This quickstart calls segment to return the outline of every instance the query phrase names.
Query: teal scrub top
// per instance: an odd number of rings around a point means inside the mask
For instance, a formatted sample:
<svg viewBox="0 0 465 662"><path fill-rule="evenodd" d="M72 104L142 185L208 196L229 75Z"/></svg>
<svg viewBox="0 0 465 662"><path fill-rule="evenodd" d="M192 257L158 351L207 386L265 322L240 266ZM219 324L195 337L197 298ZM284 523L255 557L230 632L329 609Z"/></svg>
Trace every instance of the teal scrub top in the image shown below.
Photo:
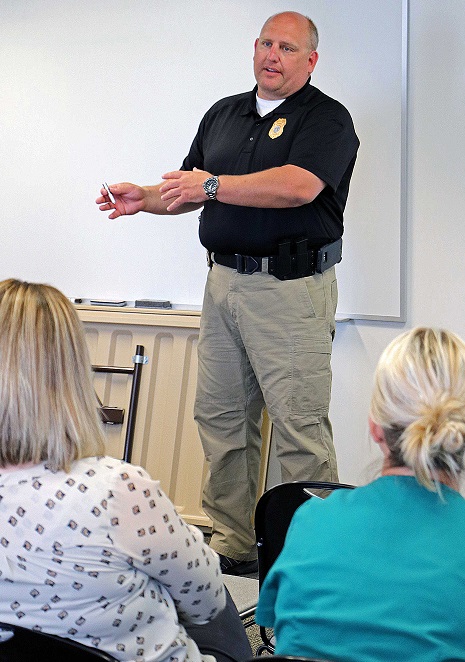
<svg viewBox="0 0 465 662"><path fill-rule="evenodd" d="M397 662L404 660L419 662L441 662L465 659L465 499L456 491L442 485L442 497L425 489L411 476L384 476L366 486L351 490L336 490L326 500L312 499L297 510L291 523L283 550L268 574L261 589L256 618L259 624L274 628L277 654L325 658L342 662Z"/></svg>

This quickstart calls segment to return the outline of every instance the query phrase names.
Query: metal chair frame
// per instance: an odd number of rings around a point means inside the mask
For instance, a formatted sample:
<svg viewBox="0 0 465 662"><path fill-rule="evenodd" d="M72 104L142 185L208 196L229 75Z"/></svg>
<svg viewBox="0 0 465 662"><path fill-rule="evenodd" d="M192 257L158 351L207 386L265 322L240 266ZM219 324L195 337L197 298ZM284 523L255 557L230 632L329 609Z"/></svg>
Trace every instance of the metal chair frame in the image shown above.
<svg viewBox="0 0 465 662"><path fill-rule="evenodd" d="M132 375L132 381L125 439L123 454L123 460L131 463L136 418L142 367L148 363L148 357L144 356L144 346L137 344L135 354L132 358L134 366L129 367L98 365L92 365L92 370L97 373L111 373Z"/></svg>
<svg viewBox="0 0 465 662"><path fill-rule="evenodd" d="M331 661L318 658L310 658L299 656L273 655L273 662L331 662ZM253 657L245 662L262 662L262 657Z"/></svg>

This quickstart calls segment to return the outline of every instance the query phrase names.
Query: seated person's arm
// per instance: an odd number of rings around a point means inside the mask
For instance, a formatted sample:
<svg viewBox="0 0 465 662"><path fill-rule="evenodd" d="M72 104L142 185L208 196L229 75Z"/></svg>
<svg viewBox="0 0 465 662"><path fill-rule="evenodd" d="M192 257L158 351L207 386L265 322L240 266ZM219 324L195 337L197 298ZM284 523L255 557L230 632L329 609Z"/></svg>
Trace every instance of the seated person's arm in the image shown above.
<svg viewBox="0 0 465 662"><path fill-rule="evenodd" d="M120 523L112 536L115 544L122 553L132 558L134 567L149 575L165 586L175 603L180 619L183 623L203 624L214 618L225 607L225 592L217 554L205 544L200 530L186 523L177 513L172 503L160 488L159 481L152 480L141 467L132 467L128 481L134 485L127 493L118 491L111 502Z"/></svg>

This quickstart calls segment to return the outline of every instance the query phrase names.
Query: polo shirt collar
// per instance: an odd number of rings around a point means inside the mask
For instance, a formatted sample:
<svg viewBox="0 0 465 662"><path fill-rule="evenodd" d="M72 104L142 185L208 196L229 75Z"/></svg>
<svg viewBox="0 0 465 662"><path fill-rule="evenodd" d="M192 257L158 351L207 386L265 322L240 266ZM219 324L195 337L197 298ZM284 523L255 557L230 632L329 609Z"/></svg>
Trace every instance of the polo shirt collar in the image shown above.
<svg viewBox="0 0 465 662"><path fill-rule="evenodd" d="M281 114L286 114L291 112L299 105L305 103L308 94L312 88L310 84L311 77L310 76L305 85L296 92L287 98L274 110L269 113L270 114L276 113ZM244 116L250 114L258 115L256 108L256 96L258 88L258 85L255 86L248 96L244 110L240 113Z"/></svg>

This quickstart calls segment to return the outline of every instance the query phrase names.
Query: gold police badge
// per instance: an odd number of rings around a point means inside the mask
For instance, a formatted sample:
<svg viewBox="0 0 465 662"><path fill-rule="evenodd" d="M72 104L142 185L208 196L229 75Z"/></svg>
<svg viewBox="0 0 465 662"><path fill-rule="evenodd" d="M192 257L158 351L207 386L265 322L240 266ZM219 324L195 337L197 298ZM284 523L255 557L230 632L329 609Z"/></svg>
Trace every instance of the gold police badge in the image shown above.
<svg viewBox="0 0 465 662"><path fill-rule="evenodd" d="M280 118L275 121L270 130L268 135L272 139L274 139L282 135L284 127L286 124L287 120L284 118Z"/></svg>

